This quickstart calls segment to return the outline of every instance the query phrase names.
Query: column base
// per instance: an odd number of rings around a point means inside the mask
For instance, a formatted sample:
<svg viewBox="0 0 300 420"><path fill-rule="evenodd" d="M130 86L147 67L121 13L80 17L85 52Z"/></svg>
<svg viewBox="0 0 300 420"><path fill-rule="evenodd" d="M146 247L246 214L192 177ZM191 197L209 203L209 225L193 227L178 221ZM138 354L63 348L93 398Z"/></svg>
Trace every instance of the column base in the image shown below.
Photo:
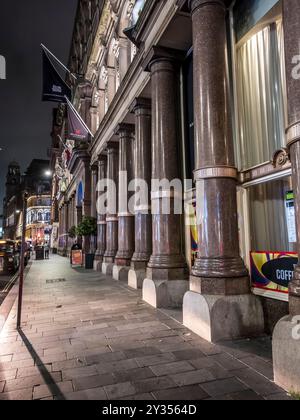
<svg viewBox="0 0 300 420"><path fill-rule="evenodd" d="M115 265L123 267L130 267L131 261L130 259L124 258L123 258L116 256L115 261Z"/></svg>
<svg viewBox="0 0 300 420"><path fill-rule="evenodd" d="M206 340L213 343L221 341L264 335L264 318L262 305L259 299L255 296L250 294L229 296L221 295L202 295L192 291L185 293L183 304L183 324L188 328L201 337Z"/></svg>
<svg viewBox="0 0 300 420"><path fill-rule="evenodd" d="M113 256L104 256L103 261L105 263L107 263L114 264L115 260L115 257Z"/></svg>
<svg viewBox="0 0 300 420"><path fill-rule="evenodd" d="M103 262L102 265L102 273L107 276L112 276L113 272L114 263L113 265L113 263Z"/></svg>
<svg viewBox="0 0 300 420"><path fill-rule="evenodd" d="M153 280L166 280L170 281L183 280L188 280L188 272L187 268L157 268L149 267L148 265L147 272L147 278Z"/></svg>
<svg viewBox="0 0 300 420"><path fill-rule="evenodd" d="M143 287L143 283L147 276L146 273L146 269L137 269L131 268L128 274L128 286L134 289L142 289Z"/></svg>
<svg viewBox="0 0 300 420"><path fill-rule="evenodd" d="M186 280L174 280L170 281L166 280L155 280L146 278L143 283L143 300L152 306L156 308L181 308L182 306L183 298L189 287L189 282Z"/></svg>
<svg viewBox="0 0 300 420"><path fill-rule="evenodd" d="M281 319L276 326L273 335L273 354L274 376L275 383L277 384L289 392L299 394L300 392L300 315L296 317L290 315Z"/></svg>
<svg viewBox="0 0 300 420"><path fill-rule="evenodd" d="M293 315L300 315L300 296L295 296L291 294L289 296L289 302L290 314Z"/></svg>
<svg viewBox="0 0 300 420"><path fill-rule="evenodd" d="M97 254L96 252L95 257L95 261L99 261L103 262L103 257L104 259L103 254Z"/></svg>
<svg viewBox="0 0 300 420"><path fill-rule="evenodd" d="M250 283L249 276L240 277L232 278L206 278L200 277L190 276L190 291L195 292L199 294L206 295L242 295L250 293Z"/></svg>
<svg viewBox="0 0 300 420"><path fill-rule="evenodd" d="M113 267L113 271L112 276L113 274L113 279L117 281L123 281L128 282L128 275L130 268L131 267L126 266L114 265Z"/></svg>
<svg viewBox="0 0 300 420"><path fill-rule="evenodd" d="M94 271L102 271L103 257L100 258L98 255L97 260L95 257L94 262Z"/></svg>

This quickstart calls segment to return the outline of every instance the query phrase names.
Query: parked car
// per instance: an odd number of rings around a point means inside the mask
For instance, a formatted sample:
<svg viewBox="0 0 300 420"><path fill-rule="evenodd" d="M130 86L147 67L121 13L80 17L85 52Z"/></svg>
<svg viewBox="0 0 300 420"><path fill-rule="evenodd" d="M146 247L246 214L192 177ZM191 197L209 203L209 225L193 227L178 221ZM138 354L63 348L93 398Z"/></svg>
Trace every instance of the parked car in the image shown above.
<svg viewBox="0 0 300 420"><path fill-rule="evenodd" d="M17 245L15 241L9 240L1 240L0 243L0 272L4 274L8 274L13 273L13 274L18 270L20 262L20 253Z"/></svg>

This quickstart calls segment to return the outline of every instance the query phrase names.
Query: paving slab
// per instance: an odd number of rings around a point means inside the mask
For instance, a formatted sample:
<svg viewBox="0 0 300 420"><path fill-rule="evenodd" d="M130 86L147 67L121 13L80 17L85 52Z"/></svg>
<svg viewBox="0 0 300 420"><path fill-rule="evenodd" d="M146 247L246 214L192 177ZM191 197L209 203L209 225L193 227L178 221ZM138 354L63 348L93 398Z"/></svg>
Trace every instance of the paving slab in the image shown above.
<svg viewBox="0 0 300 420"><path fill-rule="evenodd" d="M33 261L25 281L21 332L17 331L15 325L17 306L15 301L0 335L0 400L36 399L45 400L150 400L185 400L222 399L226 400L289 399L288 395L273 383L270 338L221 343L217 345L206 342L182 325L182 315L180 310L157 310L142 301L141 291L136 291L97 272L71 268L68 259L52 255L50 261ZM48 284L47 279L65 278L65 282Z"/></svg>

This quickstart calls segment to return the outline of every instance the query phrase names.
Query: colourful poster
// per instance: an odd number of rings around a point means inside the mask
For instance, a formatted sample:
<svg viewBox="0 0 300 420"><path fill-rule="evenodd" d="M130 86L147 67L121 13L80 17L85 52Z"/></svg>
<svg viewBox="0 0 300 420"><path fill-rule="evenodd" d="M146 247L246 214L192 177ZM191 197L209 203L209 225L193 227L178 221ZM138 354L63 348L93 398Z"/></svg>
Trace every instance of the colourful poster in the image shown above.
<svg viewBox="0 0 300 420"><path fill-rule="evenodd" d="M196 203L194 202L189 204L189 215L188 222L190 230L190 243L191 245L190 250L191 260L191 264L193 267L196 257L197 257L198 247L198 230L197 226L196 209Z"/></svg>
<svg viewBox="0 0 300 420"><path fill-rule="evenodd" d="M82 266L83 264L83 254L82 250L73 250L72 253L72 265L75 266Z"/></svg>
<svg viewBox="0 0 300 420"><path fill-rule="evenodd" d="M251 276L253 289L254 293L263 296L273 298L279 300L288 301L288 292L289 282L292 280L295 267L298 262L298 254L290 252L251 252L250 258L251 264Z"/></svg>

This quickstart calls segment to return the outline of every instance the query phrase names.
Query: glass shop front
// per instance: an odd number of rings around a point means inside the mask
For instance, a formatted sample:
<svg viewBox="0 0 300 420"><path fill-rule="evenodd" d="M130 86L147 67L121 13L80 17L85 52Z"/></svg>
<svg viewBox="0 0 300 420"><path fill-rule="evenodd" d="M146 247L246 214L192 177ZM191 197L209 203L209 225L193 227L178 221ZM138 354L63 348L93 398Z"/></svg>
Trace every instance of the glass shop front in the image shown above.
<svg viewBox="0 0 300 420"><path fill-rule="evenodd" d="M237 9L232 13L238 17L234 22L235 45L233 59L235 71L234 89L237 126L236 139L236 154L238 166L241 173L241 187L238 191L240 220L240 228L242 253L251 273L253 292L264 297L288 302L288 285L293 275L294 266L297 262L294 196L291 178L291 168L286 147L285 129L287 125L287 101L284 54L284 37L282 21L282 2L248 1L247 15L242 26L241 2L237 2Z"/></svg>
<svg viewBox="0 0 300 420"><path fill-rule="evenodd" d="M284 38L282 20L282 2L274 0L237 0L227 17L228 27L228 56L231 91L236 162L240 175L240 184L238 188L238 204L241 253L249 269L254 293L263 297L277 308L275 318L283 315L287 309L288 293L288 284L292 277L295 264L297 264L294 195L291 177L291 167L286 147L285 129L287 125L287 100L284 55ZM191 49L182 68L183 139L184 171L186 178L191 178L194 167L194 123L193 100L193 54ZM191 266L197 250L197 229L195 225L195 190L186 190L186 201L188 212L186 216L186 254ZM269 321L273 326L277 319Z"/></svg>

